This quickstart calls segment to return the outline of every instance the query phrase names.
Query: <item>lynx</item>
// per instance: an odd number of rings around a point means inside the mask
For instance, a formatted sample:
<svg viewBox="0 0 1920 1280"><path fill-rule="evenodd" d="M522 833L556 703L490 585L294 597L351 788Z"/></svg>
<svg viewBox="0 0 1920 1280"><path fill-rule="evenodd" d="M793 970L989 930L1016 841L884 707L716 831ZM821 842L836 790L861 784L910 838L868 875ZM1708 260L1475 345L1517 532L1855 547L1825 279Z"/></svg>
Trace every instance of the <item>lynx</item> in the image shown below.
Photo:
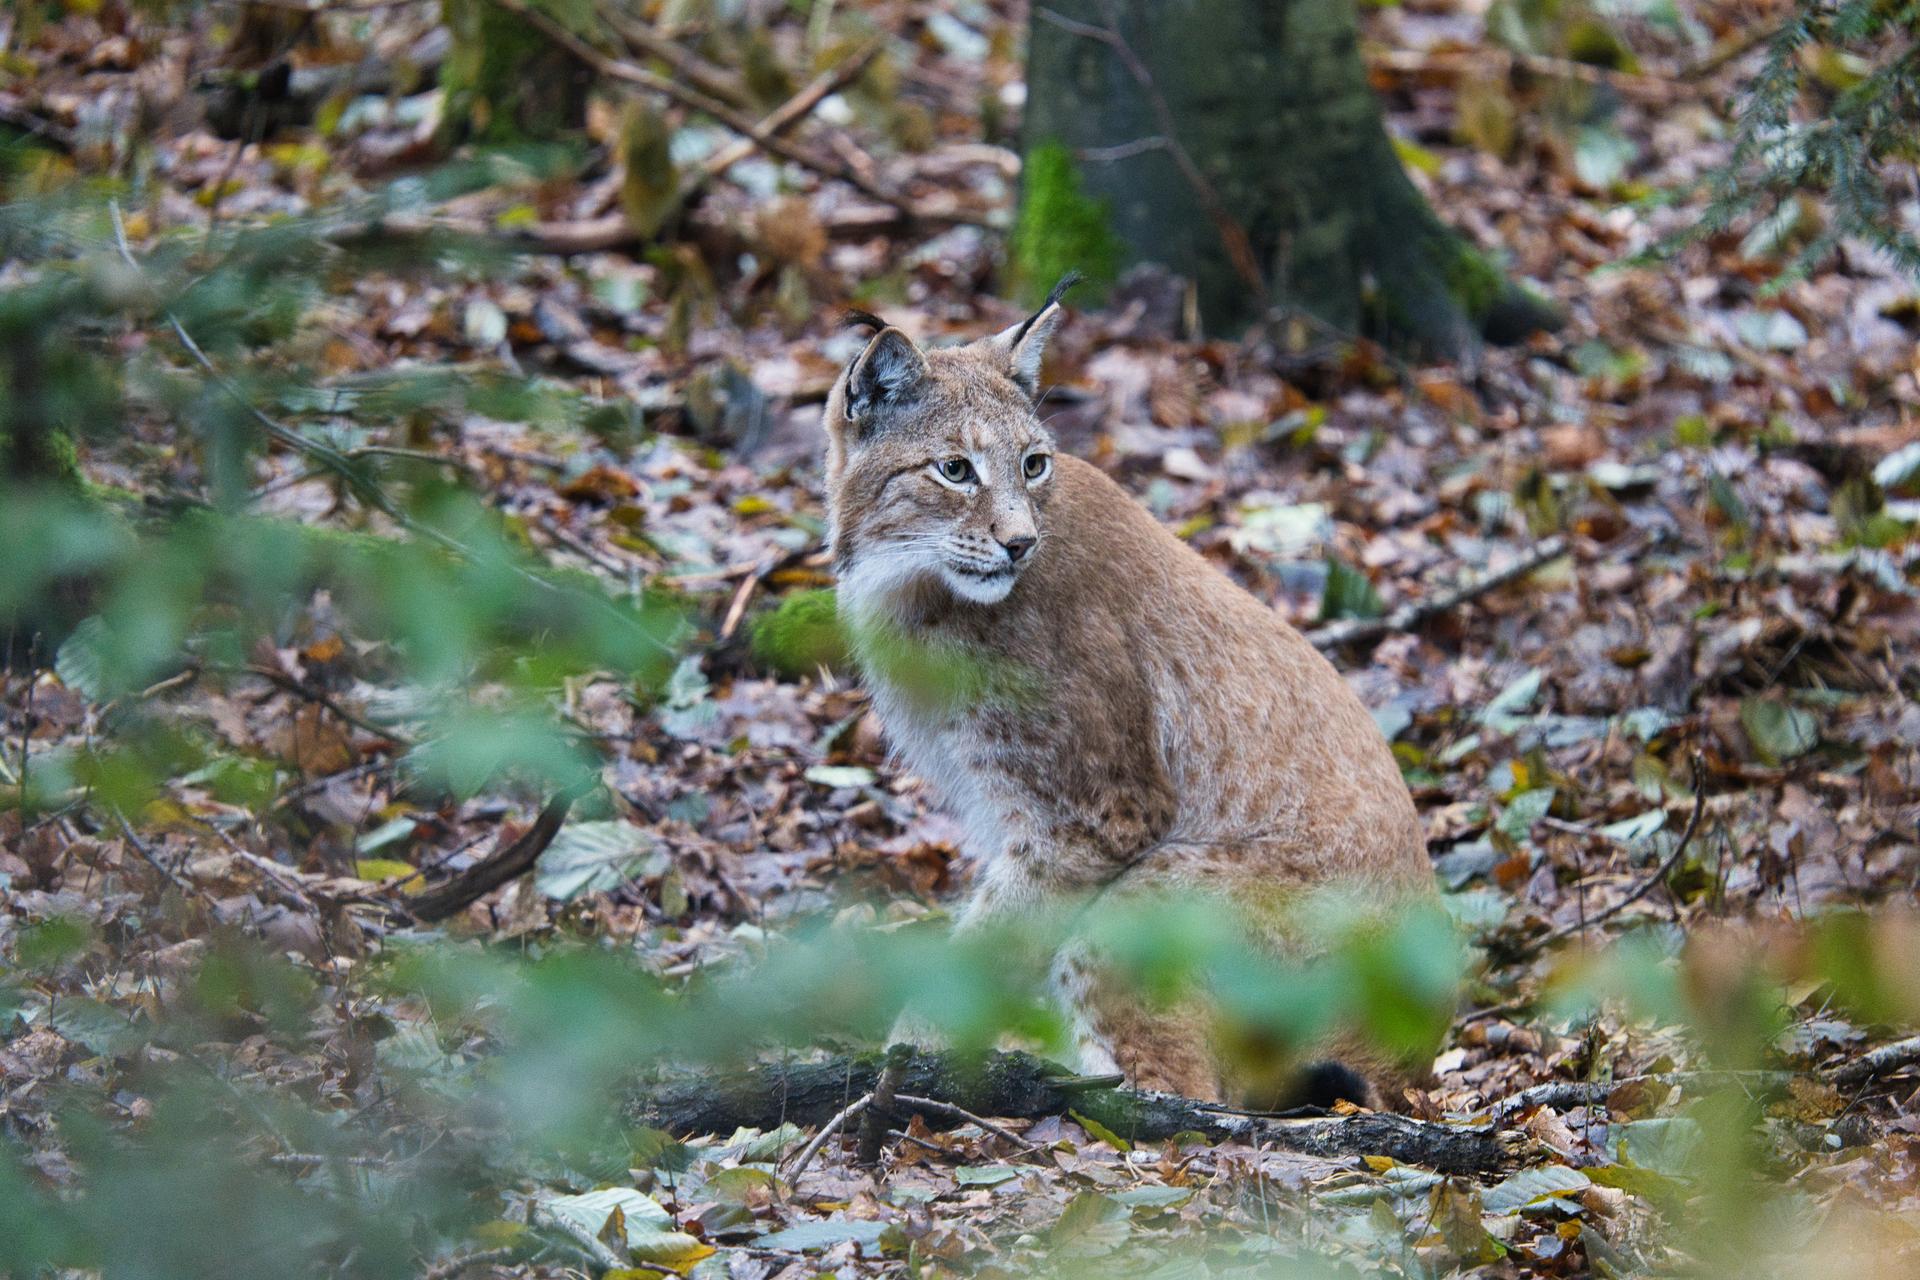
<svg viewBox="0 0 1920 1280"><path fill-rule="evenodd" d="M1030 319L967 345L922 350L901 330L856 312L877 331L833 386L825 410L827 491L840 612L887 738L906 766L934 786L962 821L976 877L956 929L976 929L1080 895L1153 890L1214 892L1242 902L1337 885L1378 900L1431 896L1434 882L1415 808L1388 746L1360 701L1306 638L1169 532L1094 465L1059 453L1035 412L1043 349L1061 319L1067 280ZM1291 1068L1281 1091L1253 1096L1249 1080L1234 1080L1216 1023L1198 1007L1158 1008L1124 989L1085 948L1068 945L1050 958L1053 982L1072 1012L1083 1070L1120 1071L1130 1084L1219 1102L1392 1104L1414 1072L1360 1051ZM964 654L989 673L961 696L932 696L887 636L904 637L924 652Z"/></svg>

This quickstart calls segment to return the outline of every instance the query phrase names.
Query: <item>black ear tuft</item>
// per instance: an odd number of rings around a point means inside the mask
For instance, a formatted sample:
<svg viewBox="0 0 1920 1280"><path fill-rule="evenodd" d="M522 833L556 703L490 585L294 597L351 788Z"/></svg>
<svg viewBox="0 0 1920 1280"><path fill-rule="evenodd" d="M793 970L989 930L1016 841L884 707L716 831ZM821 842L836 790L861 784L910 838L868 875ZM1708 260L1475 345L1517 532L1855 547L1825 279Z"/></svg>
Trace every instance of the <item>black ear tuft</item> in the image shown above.
<svg viewBox="0 0 1920 1280"><path fill-rule="evenodd" d="M877 333L890 327L883 319L870 312L855 308L848 308L843 314L841 321L842 327L866 327Z"/></svg>
<svg viewBox="0 0 1920 1280"><path fill-rule="evenodd" d="M849 370L846 398L846 412L851 420L861 424L865 435L873 429L876 417L884 411L911 402L918 394L927 370L925 359L902 330L889 327L876 334Z"/></svg>
<svg viewBox="0 0 1920 1280"><path fill-rule="evenodd" d="M1015 330L1009 344L1009 348L1017 348L1035 322L1051 308L1060 301L1069 290L1085 278L1079 270L1069 270L1052 288L1041 307L1030 316Z"/></svg>

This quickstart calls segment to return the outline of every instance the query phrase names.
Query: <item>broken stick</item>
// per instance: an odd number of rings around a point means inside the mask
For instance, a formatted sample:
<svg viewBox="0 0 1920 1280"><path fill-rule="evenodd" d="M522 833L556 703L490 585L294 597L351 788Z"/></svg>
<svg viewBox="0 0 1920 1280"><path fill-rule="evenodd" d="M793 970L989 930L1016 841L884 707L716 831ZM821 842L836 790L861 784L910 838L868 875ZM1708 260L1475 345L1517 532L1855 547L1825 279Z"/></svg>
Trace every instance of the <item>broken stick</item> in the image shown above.
<svg viewBox="0 0 1920 1280"><path fill-rule="evenodd" d="M1416 629L1425 622L1526 576L1548 563L1567 554L1570 548L1566 535L1555 534L1539 542L1511 564L1474 578L1452 589L1402 605L1380 618L1344 620L1326 624L1307 633L1307 638L1319 649L1329 649Z"/></svg>

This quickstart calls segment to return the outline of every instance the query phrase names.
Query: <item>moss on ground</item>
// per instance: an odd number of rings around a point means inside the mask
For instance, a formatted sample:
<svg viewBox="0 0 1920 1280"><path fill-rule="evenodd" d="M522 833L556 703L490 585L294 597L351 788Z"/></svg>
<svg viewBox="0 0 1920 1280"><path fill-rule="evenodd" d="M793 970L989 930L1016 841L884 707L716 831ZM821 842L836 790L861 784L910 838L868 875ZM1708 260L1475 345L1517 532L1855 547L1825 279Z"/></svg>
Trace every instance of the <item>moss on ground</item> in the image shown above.
<svg viewBox="0 0 1920 1280"><path fill-rule="evenodd" d="M750 628L750 651L757 664L786 677L796 678L813 673L822 667L845 669L849 664L847 645L838 619L835 592L829 588L797 592L786 597L775 610L760 616Z"/></svg>
<svg viewBox="0 0 1920 1280"><path fill-rule="evenodd" d="M1111 201L1086 195L1071 152L1059 142L1044 142L1029 149L1025 159L1021 205L1009 242L1009 268L1016 294L1032 305L1039 305L1054 282L1075 269L1084 275L1087 300L1096 301L1118 274L1125 260L1125 246L1112 227Z"/></svg>

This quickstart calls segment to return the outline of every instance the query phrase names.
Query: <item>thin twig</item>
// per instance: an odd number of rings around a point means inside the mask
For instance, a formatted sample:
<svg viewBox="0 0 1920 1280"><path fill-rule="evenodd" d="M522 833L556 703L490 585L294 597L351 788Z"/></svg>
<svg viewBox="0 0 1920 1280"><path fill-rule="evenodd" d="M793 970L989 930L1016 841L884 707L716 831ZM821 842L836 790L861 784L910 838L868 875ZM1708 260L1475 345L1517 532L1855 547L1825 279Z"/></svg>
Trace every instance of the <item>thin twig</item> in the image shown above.
<svg viewBox="0 0 1920 1280"><path fill-rule="evenodd" d="M163 864L140 837L124 815L115 810L114 816L127 841L139 856L176 888L183 893L193 893L194 887L177 873Z"/></svg>
<svg viewBox="0 0 1920 1280"><path fill-rule="evenodd" d="M503 8L516 13L601 75L645 88L711 117L773 155L849 185L873 199L898 209L913 220L988 226L987 220L955 212L929 215L907 198L887 190L841 159L824 154L781 137L729 105L686 85L605 53L519 0L492 0Z"/></svg>
<svg viewBox="0 0 1920 1280"><path fill-rule="evenodd" d="M418 524L358 468L347 455L277 421L253 404L241 389L222 373L170 309L162 312L176 338L216 386L253 419L270 438L316 460L345 480L356 496L412 532L425 537L466 558L468 552L460 543L436 530ZM110 200L108 205L118 251L125 263L136 272L141 269L130 248L118 200Z"/></svg>
<svg viewBox="0 0 1920 1280"><path fill-rule="evenodd" d="M1536 77L1610 88L1627 97L1656 104L1668 104L1689 94L1688 85L1661 77L1625 72L1558 57L1498 50L1458 51L1385 50L1367 54L1367 66L1404 74L1461 78L1477 73L1509 74L1516 68Z"/></svg>
<svg viewBox="0 0 1920 1280"><path fill-rule="evenodd" d="M421 1272L422 1280L450 1280L472 1267L507 1261L515 1256L515 1250L511 1247L499 1247L459 1253Z"/></svg>
<svg viewBox="0 0 1920 1280"><path fill-rule="evenodd" d="M409 749L414 744L407 735L389 726L385 726L349 711L328 694L284 672L260 664L251 664L241 668L222 668L218 669L263 679L286 691L321 707L348 725L393 743L403 749Z"/></svg>
<svg viewBox="0 0 1920 1280"><path fill-rule="evenodd" d="M898 1104L940 1112L976 1125L985 1131L1003 1139L1014 1145L1021 1154L1037 1153L1041 1148L1007 1129L954 1104L920 1096L901 1094L896 1094L895 1100Z"/></svg>
<svg viewBox="0 0 1920 1280"><path fill-rule="evenodd" d="M672 40L661 36L644 22L629 21L609 5L595 5L597 17L628 43L642 53L663 61L679 76L703 92L737 107L752 105L747 91L737 78Z"/></svg>
<svg viewBox="0 0 1920 1280"><path fill-rule="evenodd" d="M1663 883L1688 850L1698 829L1705 809L1706 785L1704 761L1697 752L1692 761L1694 801L1686 826L1674 848L1655 870L1637 884L1627 895L1604 910L1581 922L1552 931L1531 943L1522 945L1510 959L1524 960L1589 927L1603 923L1646 895L1656 886Z"/></svg>
<svg viewBox="0 0 1920 1280"><path fill-rule="evenodd" d="M759 122L759 128L769 136L784 134L813 112L821 102L862 74L883 46L884 40L876 38L818 76L806 86ZM683 205L714 179L721 177L734 165L751 156L760 147L754 139L744 138L721 147L706 158L677 194L675 199Z"/></svg>
<svg viewBox="0 0 1920 1280"><path fill-rule="evenodd" d="M1450 611L1528 575L1569 551L1568 538L1557 534L1542 540L1511 564L1479 576L1448 591L1405 604L1380 618L1344 620L1327 624L1307 633L1307 637L1317 648L1328 649L1413 630L1432 618Z"/></svg>
<svg viewBox="0 0 1920 1280"><path fill-rule="evenodd" d="M851 1103L827 1122L814 1137L798 1154L792 1167L787 1175L790 1182L797 1182L798 1178L822 1147L851 1119L859 1115L870 1103L872 1094L865 1094Z"/></svg>
<svg viewBox="0 0 1920 1280"><path fill-rule="evenodd" d="M619 1270L630 1265L624 1249L616 1251L583 1226L543 1204L535 1203L531 1214L537 1224L548 1226L565 1235L603 1270Z"/></svg>
<svg viewBox="0 0 1920 1280"><path fill-rule="evenodd" d="M62 153L71 155L78 149L79 141L75 131L39 116L21 105L0 102L0 124L29 133Z"/></svg>

